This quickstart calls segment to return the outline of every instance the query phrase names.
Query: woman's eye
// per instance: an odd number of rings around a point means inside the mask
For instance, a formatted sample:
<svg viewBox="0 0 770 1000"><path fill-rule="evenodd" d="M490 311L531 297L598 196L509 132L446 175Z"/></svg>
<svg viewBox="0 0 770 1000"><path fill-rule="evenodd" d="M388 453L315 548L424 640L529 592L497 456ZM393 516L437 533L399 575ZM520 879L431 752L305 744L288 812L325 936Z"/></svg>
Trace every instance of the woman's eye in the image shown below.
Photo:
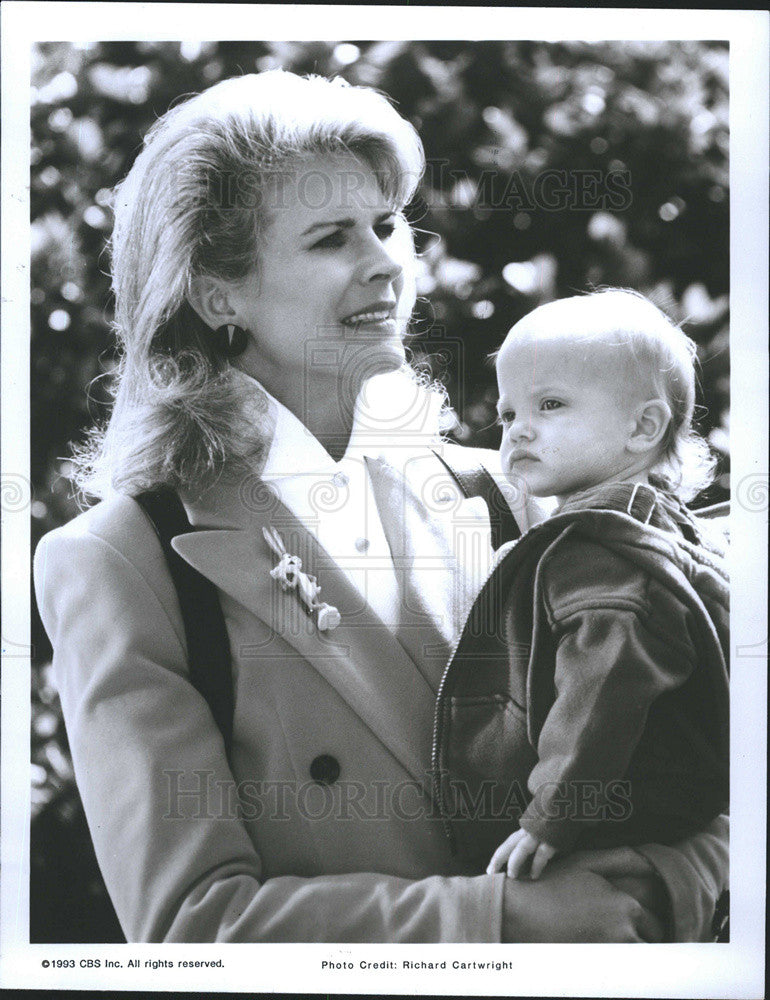
<svg viewBox="0 0 770 1000"><path fill-rule="evenodd" d="M338 228L312 245L312 249L329 249L338 248L344 246L345 240L345 232Z"/></svg>
<svg viewBox="0 0 770 1000"><path fill-rule="evenodd" d="M394 234L396 226L395 220L388 220L390 221L380 223L375 227L375 231L379 238L384 240L389 238Z"/></svg>
<svg viewBox="0 0 770 1000"><path fill-rule="evenodd" d="M541 404L541 410L548 411L555 410L562 407L563 405L561 401L554 399L544 399Z"/></svg>
<svg viewBox="0 0 770 1000"><path fill-rule="evenodd" d="M334 249L341 248L346 245L347 239L347 231L340 229L333 231L316 242L311 249ZM395 234L396 224L394 219L378 223L373 227L378 239L385 241Z"/></svg>

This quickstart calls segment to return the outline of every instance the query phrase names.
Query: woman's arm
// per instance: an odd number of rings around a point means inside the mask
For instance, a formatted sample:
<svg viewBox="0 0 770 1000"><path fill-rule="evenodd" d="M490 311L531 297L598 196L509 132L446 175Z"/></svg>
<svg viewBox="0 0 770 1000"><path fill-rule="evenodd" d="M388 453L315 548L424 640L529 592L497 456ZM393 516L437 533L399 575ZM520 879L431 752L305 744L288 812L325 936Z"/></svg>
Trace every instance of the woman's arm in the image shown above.
<svg viewBox="0 0 770 1000"><path fill-rule="evenodd" d="M651 864L667 889L671 910L671 938L676 941L713 941L712 922L717 901L728 884L729 856L729 817L721 814L705 830L674 845L647 844L637 848L638 852Z"/></svg>
<svg viewBox="0 0 770 1000"><path fill-rule="evenodd" d="M633 848L627 847L604 850L576 852L568 857L573 865L602 876L636 898L664 920L667 939L679 942L703 942L713 940L712 926L716 902L728 883L729 855L729 818L724 814L714 820L703 830L674 845L648 844ZM656 889L663 889L662 901Z"/></svg>

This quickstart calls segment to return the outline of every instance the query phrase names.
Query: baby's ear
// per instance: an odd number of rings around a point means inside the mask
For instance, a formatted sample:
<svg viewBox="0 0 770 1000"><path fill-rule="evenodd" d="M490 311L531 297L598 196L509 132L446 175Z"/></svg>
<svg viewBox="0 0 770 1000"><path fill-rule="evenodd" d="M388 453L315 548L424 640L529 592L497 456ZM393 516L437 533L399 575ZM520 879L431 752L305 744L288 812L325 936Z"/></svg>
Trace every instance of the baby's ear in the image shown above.
<svg viewBox="0 0 770 1000"><path fill-rule="evenodd" d="M639 454L656 449L661 443L665 435L672 417L670 406L664 399L652 399L639 404L634 414L634 426L627 442L627 450Z"/></svg>

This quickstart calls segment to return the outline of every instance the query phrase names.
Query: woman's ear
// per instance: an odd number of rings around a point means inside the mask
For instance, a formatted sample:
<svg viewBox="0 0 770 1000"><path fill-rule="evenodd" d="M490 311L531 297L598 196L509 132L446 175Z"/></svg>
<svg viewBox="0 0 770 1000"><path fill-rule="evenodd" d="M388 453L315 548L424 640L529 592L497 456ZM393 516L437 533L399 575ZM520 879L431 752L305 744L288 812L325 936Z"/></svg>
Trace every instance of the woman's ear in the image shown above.
<svg viewBox="0 0 770 1000"><path fill-rule="evenodd" d="M627 449L632 452L638 454L653 450L659 446L664 438L672 417L670 406L664 399L652 399L639 404L634 415L634 426L627 442Z"/></svg>
<svg viewBox="0 0 770 1000"><path fill-rule="evenodd" d="M196 276L191 280L188 300L193 309L208 327L215 330L227 323L233 323L236 314L229 301L226 289L217 279L205 275Z"/></svg>

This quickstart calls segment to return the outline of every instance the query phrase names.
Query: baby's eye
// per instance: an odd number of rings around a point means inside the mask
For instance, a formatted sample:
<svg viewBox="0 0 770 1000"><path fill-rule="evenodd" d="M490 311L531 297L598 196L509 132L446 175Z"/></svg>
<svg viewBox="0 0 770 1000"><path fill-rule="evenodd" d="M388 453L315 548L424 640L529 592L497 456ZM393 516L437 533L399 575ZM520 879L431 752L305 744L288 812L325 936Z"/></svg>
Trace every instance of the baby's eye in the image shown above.
<svg viewBox="0 0 770 1000"><path fill-rule="evenodd" d="M326 249L339 248L345 245L346 233L342 230L338 228L312 245L312 249Z"/></svg>
<svg viewBox="0 0 770 1000"><path fill-rule="evenodd" d="M549 398L542 400L540 408L544 411L548 411L555 410L563 406L562 402L556 399Z"/></svg>
<svg viewBox="0 0 770 1000"><path fill-rule="evenodd" d="M508 409L500 412L497 421L499 425L505 426L511 423L515 420L515 411Z"/></svg>

